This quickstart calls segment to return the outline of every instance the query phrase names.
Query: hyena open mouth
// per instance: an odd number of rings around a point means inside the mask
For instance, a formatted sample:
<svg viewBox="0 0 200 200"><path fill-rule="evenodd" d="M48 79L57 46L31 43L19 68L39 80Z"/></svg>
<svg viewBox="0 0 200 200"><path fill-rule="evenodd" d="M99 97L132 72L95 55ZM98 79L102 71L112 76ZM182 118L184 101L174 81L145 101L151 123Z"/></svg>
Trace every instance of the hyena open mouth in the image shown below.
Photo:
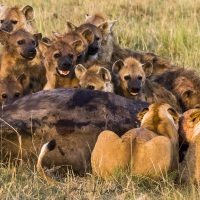
<svg viewBox="0 0 200 200"><path fill-rule="evenodd" d="M68 75L70 72L70 70L61 70L56 67L56 69L57 73L61 76L65 76L64 77Z"/></svg>
<svg viewBox="0 0 200 200"><path fill-rule="evenodd" d="M129 91L128 87L127 89L128 93L133 96L137 96L139 92L140 91L131 91L133 92Z"/></svg>

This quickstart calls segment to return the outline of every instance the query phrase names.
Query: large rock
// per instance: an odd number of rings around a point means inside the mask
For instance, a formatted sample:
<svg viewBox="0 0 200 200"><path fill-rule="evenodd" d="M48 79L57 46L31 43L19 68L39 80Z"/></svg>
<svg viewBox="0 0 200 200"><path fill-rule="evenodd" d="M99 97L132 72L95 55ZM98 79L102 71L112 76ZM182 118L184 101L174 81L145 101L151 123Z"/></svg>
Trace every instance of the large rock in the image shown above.
<svg viewBox="0 0 200 200"><path fill-rule="evenodd" d="M89 170L90 166L90 156L99 134L102 130L112 130L120 136L131 128L138 127L137 113L149 104L146 103L133 101L114 94L97 91L82 90L74 89L58 89L50 91L43 91L26 96L3 108L1 112L2 119L6 121L9 125L2 121L1 123L2 135L3 158L11 152L13 158L17 157L19 148L18 147L19 145L15 128L22 137L23 159L28 157L35 158L40 150L42 145L52 139L55 139L57 144L56 149L49 153L44 160L44 164L47 166L54 164L56 165L69 166L76 172L84 172Z"/></svg>

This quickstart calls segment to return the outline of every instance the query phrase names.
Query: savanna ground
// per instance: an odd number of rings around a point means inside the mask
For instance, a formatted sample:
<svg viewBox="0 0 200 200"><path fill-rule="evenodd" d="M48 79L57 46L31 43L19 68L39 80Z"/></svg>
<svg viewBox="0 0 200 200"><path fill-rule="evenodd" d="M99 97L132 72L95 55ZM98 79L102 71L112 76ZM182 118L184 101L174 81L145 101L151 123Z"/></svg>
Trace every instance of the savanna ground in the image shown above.
<svg viewBox="0 0 200 200"><path fill-rule="evenodd" d="M88 13L91 14L97 11L106 14L109 19L118 19L114 31L117 40L122 46L147 52L153 52L170 60L177 65L194 68L199 71L200 57L200 0L133 0L122 0L110 1L106 0L96 1L87 0L83 1L79 0L33 0L29 1L21 0L7 0L0 2L8 6L19 5L23 6L29 4L35 8L36 29L45 36L52 37L51 31L58 31L63 32L66 27L66 21L69 20L78 25L84 21L84 15ZM141 199L200 199L200 191L197 186L193 185L185 186L175 183L170 176L159 181L148 181L143 178L137 178L131 177L129 173L125 173L117 178L109 181L103 181L89 174L84 177L76 176L72 174L67 174L63 176L56 174L51 174L53 177L68 184L64 189L48 184L38 176L35 167L25 164L17 167L9 165L5 166L1 162L0 171L0 199Z"/></svg>

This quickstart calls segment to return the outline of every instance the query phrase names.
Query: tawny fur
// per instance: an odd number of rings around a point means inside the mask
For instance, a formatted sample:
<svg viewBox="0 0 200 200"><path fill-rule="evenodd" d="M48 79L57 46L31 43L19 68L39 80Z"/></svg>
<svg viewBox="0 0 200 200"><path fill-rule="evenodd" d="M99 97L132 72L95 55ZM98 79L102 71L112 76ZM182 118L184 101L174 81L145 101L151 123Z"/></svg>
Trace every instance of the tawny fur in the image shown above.
<svg viewBox="0 0 200 200"><path fill-rule="evenodd" d="M45 73L45 68L42 63L41 56L36 47L38 43L42 36L40 33L36 34L32 34L22 29L9 33L0 30L1 42L3 46L1 57L1 64L0 68L1 72L1 77L6 77L9 75L13 75L17 77L24 73L26 74L30 81L27 86L27 91L29 93L36 92L42 90L46 82ZM30 55L29 51L33 51L36 52ZM29 86L29 92L28 90Z"/></svg>
<svg viewBox="0 0 200 200"><path fill-rule="evenodd" d="M44 64L46 69L47 83L44 88L46 90L51 90L57 88L64 88L77 87L78 85L78 80L75 75L75 72L74 72L77 59L77 49L81 47L82 45L82 41L80 40L74 42L70 45L61 39L60 40L54 41L49 47L45 53L44 55L45 59L44 60Z"/></svg>
<svg viewBox="0 0 200 200"><path fill-rule="evenodd" d="M106 92L114 92L114 88L112 81L112 77L110 71L106 68L111 68L111 64L98 61L93 61L82 65L80 65L80 64L76 66L75 71L76 76L79 80L79 87L82 89L87 89L98 90Z"/></svg>
<svg viewBox="0 0 200 200"><path fill-rule="evenodd" d="M179 133L189 144L189 146L186 152L184 159L180 164L180 180L183 182L195 184L194 183L200 184L200 109L192 109L187 111L186 111L181 118L180 122L180 126Z"/></svg>
<svg viewBox="0 0 200 200"><path fill-rule="evenodd" d="M163 103L167 103L169 104L179 112L183 112L182 111L176 98L174 95L163 87L156 83L146 78L151 75L151 74L153 70L153 66L151 65L143 65L137 60L131 57L127 57L124 61L120 60L116 61L113 65L113 73L117 76L115 85L116 91L115 90L116 93L125 97L130 98L135 100L146 101L150 103L160 102Z"/></svg>
<svg viewBox="0 0 200 200"><path fill-rule="evenodd" d="M0 28L8 32L12 32L21 29L23 29L31 33L36 33L34 26L34 9L29 5L25 6L21 8L17 6L11 7L7 7L3 5L1 5L0 8L0 19L2 22Z"/></svg>
<svg viewBox="0 0 200 200"><path fill-rule="evenodd" d="M79 49L77 49L77 55L78 55L76 63L78 64L80 63L84 63L86 59L86 55L88 51L88 48L89 44L93 42L94 38L94 36L92 32L88 29L87 29L80 33L76 30L72 31L62 34L61 34L54 32L54 36L58 39L61 39L69 44L70 44L78 40L81 40L82 42L82 47L81 45Z"/></svg>
<svg viewBox="0 0 200 200"><path fill-rule="evenodd" d="M102 39L102 34L100 28L92 24L88 23L84 23L79 26L76 26L72 23L68 21L67 23L67 27L69 31L75 31L79 33L79 34L83 34L86 30L90 30L92 32L93 36L91 36L92 38L89 37L87 40L89 40L88 43L88 50L85 59L85 61L89 60L93 60L98 58L98 53L101 47Z"/></svg>
<svg viewBox="0 0 200 200"><path fill-rule="evenodd" d="M111 131L103 131L99 136L92 153L91 159L92 169L93 173L105 179L109 178L116 175L115 173L119 170L125 171L129 166L132 175L147 176L154 178L160 177L167 173L167 172L177 170L178 166L178 124L179 114L167 104L160 104L156 103L149 106L149 108L145 109L138 114L141 124L140 128L133 129L127 132L120 138L118 135Z"/></svg>
<svg viewBox="0 0 200 200"><path fill-rule="evenodd" d="M25 91L24 90L23 86L25 81L27 81L26 78L25 74L23 74L18 77L12 76L10 75L1 79L0 80L0 104L6 104L14 101L18 99L23 96Z"/></svg>

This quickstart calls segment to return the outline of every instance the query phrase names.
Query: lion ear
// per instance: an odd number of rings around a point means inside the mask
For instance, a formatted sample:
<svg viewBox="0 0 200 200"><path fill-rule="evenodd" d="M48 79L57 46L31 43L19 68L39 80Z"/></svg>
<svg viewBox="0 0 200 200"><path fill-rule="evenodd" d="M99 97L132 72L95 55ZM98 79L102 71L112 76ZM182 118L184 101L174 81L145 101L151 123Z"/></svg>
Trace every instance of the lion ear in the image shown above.
<svg viewBox="0 0 200 200"><path fill-rule="evenodd" d="M171 108L167 108L169 109L167 110L169 113L173 118L175 123L178 124L180 116L177 112L177 110L176 112L173 108L169 107Z"/></svg>
<svg viewBox="0 0 200 200"><path fill-rule="evenodd" d="M137 116L139 121L143 121L142 120L144 116L149 110L149 108L144 108L143 110L139 112Z"/></svg>

